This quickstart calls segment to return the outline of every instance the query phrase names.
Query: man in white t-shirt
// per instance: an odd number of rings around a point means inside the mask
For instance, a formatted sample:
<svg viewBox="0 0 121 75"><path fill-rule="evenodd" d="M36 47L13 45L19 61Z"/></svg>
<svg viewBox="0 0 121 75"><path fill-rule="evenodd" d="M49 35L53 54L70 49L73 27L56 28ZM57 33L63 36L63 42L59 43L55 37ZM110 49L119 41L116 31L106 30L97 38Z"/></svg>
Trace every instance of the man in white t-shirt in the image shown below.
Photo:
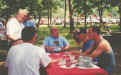
<svg viewBox="0 0 121 75"><path fill-rule="evenodd" d="M13 42L19 39L21 39L21 32L24 27L23 23L22 23L25 19L29 12L25 9L19 9L19 10L16 15L16 17L11 17L8 21L6 26L7 34L8 39L12 41Z"/></svg>
<svg viewBox="0 0 121 75"><path fill-rule="evenodd" d="M7 60L6 60L8 68L8 75L40 75L39 72L39 70L40 66L49 67L51 60L46 53L44 49L44 48L41 47L41 48L34 45L33 44L36 38L36 34L34 33L36 33L35 28L31 27L25 27L22 31L22 37L23 43L15 45L11 47L8 53Z"/></svg>

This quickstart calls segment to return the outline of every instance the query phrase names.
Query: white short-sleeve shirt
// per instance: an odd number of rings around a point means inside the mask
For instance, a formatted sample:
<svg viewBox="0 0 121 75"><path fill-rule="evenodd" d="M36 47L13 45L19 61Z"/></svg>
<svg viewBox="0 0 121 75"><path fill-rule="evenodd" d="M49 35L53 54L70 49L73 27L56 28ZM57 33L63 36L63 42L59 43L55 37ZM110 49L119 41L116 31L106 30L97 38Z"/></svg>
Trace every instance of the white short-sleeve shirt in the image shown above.
<svg viewBox="0 0 121 75"><path fill-rule="evenodd" d="M47 66L51 61L51 60L45 52L44 48L41 48L33 45L29 43L25 43L21 44L11 47L8 53L7 59L8 67L8 75L40 75L39 73L39 69L42 64L44 67L48 67Z"/></svg>
<svg viewBox="0 0 121 75"><path fill-rule="evenodd" d="M24 25L22 23L18 22L19 21L15 18L11 18L7 23L6 27L7 29L6 28L7 32L7 35L9 35L16 40L19 39L21 39L21 34L22 30L24 27Z"/></svg>

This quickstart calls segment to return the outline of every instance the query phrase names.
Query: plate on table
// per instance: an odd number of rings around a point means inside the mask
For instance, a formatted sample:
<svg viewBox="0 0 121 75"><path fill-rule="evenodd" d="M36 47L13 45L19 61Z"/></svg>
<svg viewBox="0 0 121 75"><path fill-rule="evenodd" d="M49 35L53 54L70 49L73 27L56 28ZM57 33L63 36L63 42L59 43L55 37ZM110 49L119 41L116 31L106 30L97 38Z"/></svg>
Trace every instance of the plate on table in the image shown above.
<svg viewBox="0 0 121 75"><path fill-rule="evenodd" d="M83 69L89 69L100 68L98 66L91 63L87 65L83 64L85 65L77 65L78 68Z"/></svg>
<svg viewBox="0 0 121 75"><path fill-rule="evenodd" d="M61 68L68 69L75 68L76 66L77 65L73 64L68 67L65 65L60 65Z"/></svg>

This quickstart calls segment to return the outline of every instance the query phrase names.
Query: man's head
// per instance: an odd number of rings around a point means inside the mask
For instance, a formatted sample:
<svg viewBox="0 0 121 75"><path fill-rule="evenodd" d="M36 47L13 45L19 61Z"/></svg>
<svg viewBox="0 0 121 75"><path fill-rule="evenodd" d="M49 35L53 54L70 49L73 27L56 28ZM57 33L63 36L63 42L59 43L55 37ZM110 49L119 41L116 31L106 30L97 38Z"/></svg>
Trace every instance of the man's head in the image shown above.
<svg viewBox="0 0 121 75"><path fill-rule="evenodd" d="M80 43L81 42L80 37L80 31L81 30L77 29L73 31L72 36L74 40L78 43Z"/></svg>
<svg viewBox="0 0 121 75"><path fill-rule="evenodd" d="M90 33L92 32L92 27L89 27L87 32Z"/></svg>
<svg viewBox="0 0 121 75"><path fill-rule="evenodd" d="M34 27L25 27L22 31L22 39L25 43L26 42L32 41L32 44L34 42L36 37L35 38L36 30Z"/></svg>
<svg viewBox="0 0 121 75"><path fill-rule="evenodd" d="M92 31L97 33L100 34L101 32L100 27L96 26L93 26L92 29Z"/></svg>
<svg viewBox="0 0 121 75"><path fill-rule="evenodd" d="M25 17L24 21L31 20L33 18L31 14L32 13L27 13L29 14Z"/></svg>
<svg viewBox="0 0 121 75"><path fill-rule="evenodd" d="M16 15L16 17L19 22L23 22L26 18L28 16L29 12L27 9L19 9Z"/></svg>
<svg viewBox="0 0 121 75"><path fill-rule="evenodd" d="M85 43L86 42L90 39L89 38L86 33L84 34L85 33L81 33L80 36L80 40Z"/></svg>
<svg viewBox="0 0 121 75"><path fill-rule="evenodd" d="M74 38L76 42L80 43L80 42L85 40L86 34L86 30L84 28L80 28L80 30L77 30L73 32L73 38Z"/></svg>
<svg viewBox="0 0 121 75"><path fill-rule="evenodd" d="M92 32L91 33L87 33L87 37L88 36L90 40L99 41L101 40L100 32L100 28L96 26L93 26L92 28Z"/></svg>
<svg viewBox="0 0 121 75"><path fill-rule="evenodd" d="M58 38L59 34L59 30L55 27L52 27L50 31L52 37L57 38Z"/></svg>

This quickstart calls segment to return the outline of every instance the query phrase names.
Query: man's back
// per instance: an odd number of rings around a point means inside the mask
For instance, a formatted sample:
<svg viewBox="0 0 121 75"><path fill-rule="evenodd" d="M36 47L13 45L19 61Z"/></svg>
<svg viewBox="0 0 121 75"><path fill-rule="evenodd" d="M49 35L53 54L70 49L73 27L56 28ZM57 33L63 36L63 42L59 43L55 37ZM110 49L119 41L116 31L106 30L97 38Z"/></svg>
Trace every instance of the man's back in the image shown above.
<svg viewBox="0 0 121 75"><path fill-rule="evenodd" d="M31 44L27 43L22 43L24 44L20 44L12 47L9 52L8 55L8 64L9 62L8 66L9 70L8 75L39 75L39 73L40 63L46 67L50 61L50 60L46 54L45 53L43 48L40 48Z"/></svg>

